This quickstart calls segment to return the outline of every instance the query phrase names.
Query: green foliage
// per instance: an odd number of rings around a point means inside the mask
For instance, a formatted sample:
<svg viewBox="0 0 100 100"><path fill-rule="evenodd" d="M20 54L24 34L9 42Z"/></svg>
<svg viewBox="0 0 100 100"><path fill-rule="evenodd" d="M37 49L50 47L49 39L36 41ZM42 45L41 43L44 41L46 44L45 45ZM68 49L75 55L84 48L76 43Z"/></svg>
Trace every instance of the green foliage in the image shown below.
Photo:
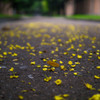
<svg viewBox="0 0 100 100"><path fill-rule="evenodd" d="M64 8L64 4L66 0L1 0L4 2L11 2L13 7L17 12L18 13L23 13L21 12L26 13L30 13L30 14L37 11L37 12L41 12L43 14L50 13L52 15L53 14L57 15L55 14L59 14L61 8L65 9Z"/></svg>
<svg viewBox="0 0 100 100"><path fill-rule="evenodd" d="M68 0L48 0L48 4L50 4L48 6L50 10L50 13L54 15L56 15L60 13L60 10L61 8L64 9L64 3Z"/></svg>
<svg viewBox="0 0 100 100"><path fill-rule="evenodd" d="M21 18L21 15L16 14L11 16L10 15L0 14L0 18L10 18L17 19Z"/></svg>
<svg viewBox="0 0 100 100"><path fill-rule="evenodd" d="M48 5L48 1L46 0L42 0L41 5L42 3L42 12L44 13L48 13L49 10Z"/></svg>
<svg viewBox="0 0 100 100"><path fill-rule="evenodd" d="M35 1L32 7L32 10L36 11L40 11L40 9L41 5L40 7L41 3L39 1Z"/></svg>

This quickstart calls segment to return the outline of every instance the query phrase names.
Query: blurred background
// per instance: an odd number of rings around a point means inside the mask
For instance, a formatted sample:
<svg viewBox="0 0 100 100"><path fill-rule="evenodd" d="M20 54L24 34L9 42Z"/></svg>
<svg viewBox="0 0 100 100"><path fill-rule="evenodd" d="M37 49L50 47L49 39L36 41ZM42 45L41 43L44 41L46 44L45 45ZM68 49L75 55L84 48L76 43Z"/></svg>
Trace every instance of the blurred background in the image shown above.
<svg viewBox="0 0 100 100"><path fill-rule="evenodd" d="M22 16L22 15L27 16L38 16L36 15L45 16L66 16L67 18L82 19L96 19L94 20L99 19L100 21L100 0L0 0L0 17L10 17L8 16L17 17L15 18Z"/></svg>

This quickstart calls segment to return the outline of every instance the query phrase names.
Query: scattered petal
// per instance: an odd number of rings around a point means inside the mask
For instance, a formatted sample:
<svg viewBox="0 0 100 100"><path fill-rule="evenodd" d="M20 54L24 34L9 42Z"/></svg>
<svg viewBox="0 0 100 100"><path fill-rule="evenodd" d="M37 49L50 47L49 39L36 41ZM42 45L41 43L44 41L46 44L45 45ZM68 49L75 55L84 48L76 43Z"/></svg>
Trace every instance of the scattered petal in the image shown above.
<svg viewBox="0 0 100 100"><path fill-rule="evenodd" d="M53 81L57 84L55 85L60 85L62 82L62 80L60 79L55 80L57 81Z"/></svg>
<svg viewBox="0 0 100 100"><path fill-rule="evenodd" d="M100 100L100 94L94 94L91 98L87 99L90 100Z"/></svg>

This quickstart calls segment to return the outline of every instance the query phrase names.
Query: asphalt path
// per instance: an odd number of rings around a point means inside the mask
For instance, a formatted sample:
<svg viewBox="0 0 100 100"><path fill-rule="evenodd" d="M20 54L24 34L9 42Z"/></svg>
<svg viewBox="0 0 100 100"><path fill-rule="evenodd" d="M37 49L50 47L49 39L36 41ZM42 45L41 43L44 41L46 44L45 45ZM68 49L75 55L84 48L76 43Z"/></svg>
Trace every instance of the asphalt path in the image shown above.
<svg viewBox="0 0 100 100"><path fill-rule="evenodd" d="M4 22L0 23L0 100L100 100L100 23L98 22L82 21L68 20L64 18L45 17L41 17L37 17L24 19L22 20Z"/></svg>

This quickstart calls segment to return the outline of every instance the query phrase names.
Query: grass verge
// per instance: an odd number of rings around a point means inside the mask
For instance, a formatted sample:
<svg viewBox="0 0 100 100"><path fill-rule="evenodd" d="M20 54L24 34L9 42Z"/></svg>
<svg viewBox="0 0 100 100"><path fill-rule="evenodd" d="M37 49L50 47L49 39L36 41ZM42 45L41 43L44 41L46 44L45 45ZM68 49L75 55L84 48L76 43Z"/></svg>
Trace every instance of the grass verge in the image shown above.
<svg viewBox="0 0 100 100"><path fill-rule="evenodd" d="M84 15L79 14L75 15L68 16L65 18L71 19L84 20L89 20L100 21L100 15Z"/></svg>
<svg viewBox="0 0 100 100"><path fill-rule="evenodd" d="M22 16L17 14L13 15L10 15L0 14L0 18L2 18L3 20L3 18L16 19L20 19L21 17Z"/></svg>

